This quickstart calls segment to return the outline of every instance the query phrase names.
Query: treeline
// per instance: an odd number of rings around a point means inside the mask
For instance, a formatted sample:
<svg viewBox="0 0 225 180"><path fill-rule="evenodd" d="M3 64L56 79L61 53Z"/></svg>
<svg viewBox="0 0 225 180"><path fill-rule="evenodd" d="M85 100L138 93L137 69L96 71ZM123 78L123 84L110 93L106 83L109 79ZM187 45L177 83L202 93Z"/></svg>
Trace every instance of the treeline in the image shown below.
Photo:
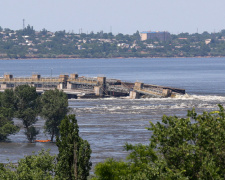
<svg viewBox="0 0 225 180"><path fill-rule="evenodd" d="M189 33L172 34L170 40L166 41L161 41L158 39L149 39L145 41L141 41L139 31L130 35L120 33L115 35L111 33L100 32L94 33L95 32L77 34L70 32L63 31L51 32L45 29L36 32L32 26L28 25L27 27L21 30L16 30L16 31L6 28L4 29L0 27L0 58L109 58L126 57L124 58L133 57L182 57L215 56L225 56L225 29L219 32L211 33L206 32L189 34Z"/></svg>
<svg viewBox="0 0 225 180"><path fill-rule="evenodd" d="M42 151L37 154L27 156L19 161L17 165L6 165L0 164L0 179L31 180L39 179L44 180L50 179L81 180L91 179L96 180L127 180L134 179L139 180L172 179L189 179L193 180L198 179L224 179L225 169L225 109L219 104L219 110L211 112L204 112L198 115L194 109L188 111L187 117L181 118L174 116L163 116L162 121L154 124L151 121L148 130L151 131L150 143L146 145L141 143L136 145L128 144L124 147L126 151L130 152L126 161L117 161L112 158L108 159L104 162L97 164L94 169L94 174L88 175L92 165L90 161L91 151L89 143L79 136L79 129L75 115L68 115L60 122L59 129L56 140L56 144L60 153L56 156L51 156L48 151ZM7 106L5 103L1 103L1 107L2 117L13 117L13 111L10 110L11 105ZM1 102L4 102L4 96L4 92L1 96ZM30 103L34 107L34 99L32 98ZM55 104L53 98L49 106ZM26 85L22 88L30 89ZM13 125L9 118L9 125ZM13 130L14 134L17 129ZM40 99L39 102L44 101Z"/></svg>

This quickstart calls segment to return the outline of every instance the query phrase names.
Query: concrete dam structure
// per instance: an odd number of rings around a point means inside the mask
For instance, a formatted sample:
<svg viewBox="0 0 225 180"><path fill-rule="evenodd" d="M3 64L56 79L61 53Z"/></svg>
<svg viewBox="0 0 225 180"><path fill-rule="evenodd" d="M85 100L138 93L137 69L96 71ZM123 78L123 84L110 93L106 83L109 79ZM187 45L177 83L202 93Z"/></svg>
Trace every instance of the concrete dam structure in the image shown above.
<svg viewBox="0 0 225 180"><path fill-rule="evenodd" d="M4 77L0 78L0 91L4 91L5 89L9 89L14 88L17 86L26 84L32 86L36 87L37 93L43 93L44 91L57 88L57 89L62 90L68 95L68 98L93 98L115 96L113 97L128 96L132 99L137 99L143 97L173 97L177 94L185 94L185 90L183 89L174 88L155 85L146 84L139 82L132 83L123 81L116 79L108 79L105 77L100 77L92 78L83 76L79 78L78 74L63 75L59 75L59 77L43 77L39 74L34 74L30 77L15 77L11 74L5 74Z"/></svg>

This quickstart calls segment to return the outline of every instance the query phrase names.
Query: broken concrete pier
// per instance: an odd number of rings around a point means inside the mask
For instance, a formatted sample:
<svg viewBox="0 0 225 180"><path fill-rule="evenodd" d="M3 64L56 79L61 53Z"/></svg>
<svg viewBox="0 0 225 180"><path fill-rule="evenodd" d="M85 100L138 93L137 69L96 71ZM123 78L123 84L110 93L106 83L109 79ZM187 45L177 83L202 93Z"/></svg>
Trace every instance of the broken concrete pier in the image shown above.
<svg viewBox="0 0 225 180"><path fill-rule="evenodd" d="M43 77L39 74L34 74L30 77L15 77L11 74L5 74L0 80L0 91L4 91L6 89L14 88L17 86L27 84L36 87L37 92L42 93L47 90L52 89L58 89L62 90L67 93L69 98L93 98L114 96L115 97L124 96L128 96L132 99L140 98L144 96L151 97L172 97L178 94L185 94L185 90L183 89L147 84L139 82L132 83L123 81L116 79L108 79L105 77L99 77L93 78L81 76L80 78L78 74L63 75L65 74L58 75L60 77Z"/></svg>

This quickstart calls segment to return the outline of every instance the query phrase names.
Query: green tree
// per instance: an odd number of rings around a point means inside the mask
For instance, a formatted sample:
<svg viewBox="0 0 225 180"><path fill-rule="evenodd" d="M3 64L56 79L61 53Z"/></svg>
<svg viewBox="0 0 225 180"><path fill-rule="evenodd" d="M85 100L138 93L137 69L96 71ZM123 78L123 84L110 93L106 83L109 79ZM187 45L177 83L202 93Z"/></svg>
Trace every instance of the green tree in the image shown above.
<svg viewBox="0 0 225 180"><path fill-rule="evenodd" d="M209 112L202 112L204 113L198 116L194 109L190 111L189 110L186 118L180 118L176 116L163 116L162 121L154 124L150 121L151 127L147 129L153 132L153 134L150 140L150 145L131 145L127 144L125 149L131 152L128 156L128 161L123 163L116 161L108 160L95 166L95 179L121 179L200 179L207 179L211 180L216 179L224 179L225 169L225 112L223 107L219 105L219 111Z"/></svg>
<svg viewBox="0 0 225 180"><path fill-rule="evenodd" d="M60 125L60 135L61 136L57 137L56 144L58 146L59 152L57 159L58 161L57 166L57 170L56 175L60 178L58 179L73 180L71 179L80 180L86 180L89 175L89 172L91 168L92 163L90 161L91 152L90 145L87 141L82 139L79 135L79 128L74 114L65 117L62 121Z"/></svg>
<svg viewBox="0 0 225 180"><path fill-rule="evenodd" d="M48 31L44 28L40 31L41 35L47 35Z"/></svg>
<svg viewBox="0 0 225 180"><path fill-rule="evenodd" d="M5 141L9 135L14 134L19 131L19 127L14 125L13 121L11 121L6 118L0 114L0 141Z"/></svg>
<svg viewBox="0 0 225 180"><path fill-rule="evenodd" d="M14 134L19 131L19 127L14 125L14 123L12 119L14 115L14 99L13 90L5 90L5 92L1 93L0 94L0 141L5 141L10 134Z"/></svg>
<svg viewBox="0 0 225 180"><path fill-rule="evenodd" d="M50 151L46 151L42 150L38 154L34 154L26 157L20 160L19 159L18 165L9 164L7 165L0 164L0 179L3 180L49 180L54 179L55 170L56 158L55 156L51 156L49 152Z"/></svg>
<svg viewBox="0 0 225 180"><path fill-rule="evenodd" d="M171 170L167 165L166 161L158 154L148 145L144 145L140 144L136 145L132 145L126 144L125 149L131 153L127 157L127 162L121 161L117 161L111 158L102 163L98 163L95 167L95 176L92 180L112 180L110 179L119 180L128 180L132 179L137 180L143 180L150 179L148 180L162 179L171 180L178 179L183 180L188 179L183 176L182 172L175 170Z"/></svg>
<svg viewBox="0 0 225 180"><path fill-rule="evenodd" d="M0 93L0 114L4 115L3 116L9 120L13 120L12 119L14 115L15 110L14 93L12 89L7 89L2 93Z"/></svg>
<svg viewBox="0 0 225 180"><path fill-rule="evenodd" d="M25 134L30 143L31 142L32 142L37 134L38 134L38 132L34 126L32 125L36 123L38 114L38 95L36 92L36 88L28 85L20 85L22 86L17 86L14 91L15 101L15 105L16 109L15 116L20 119L22 120L25 130Z"/></svg>
<svg viewBox="0 0 225 180"><path fill-rule="evenodd" d="M23 35L27 35L30 36L35 34L35 30L32 28L34 27L29 25L23 29Z"/></svg>
<svg viewBox="0 0 225 180"><path fill-rule="evenodd" d="M95 167L95 175L97 176L91 179L95 180L99 179L104 180L117 180L122 179L128 176L128 174L127 174L129 170L128 167L129 169L128 163L121 161L117 161L112 158L108 158L104 163L98 163Z"/></svg>
<svg viewBox="0 0 225 180"><path fill-rule="evenodd" d="M132 40L136 41L140 41L141 38L140 35L139 31L135 31L137 32L135 33L131 36Z"/></svg>
<svg viewBox="0 0 225 180"><path fill-rule="evenodd" d="M166 116L163 117L163 124L159 123L155 125L151 123L151 128L148 129L153 131L153 135L151 139L151 146L158 149L158 150L163 156L168 164L169 167L179 169L180 171L184 171L184 175L190 179L200 179L206 177L209 179L223 179L225 172L225 155L224 151L225 145L225 115L224 108L219 105L220 111L210 112L205 112L201 115L197 115L194 109L188 112L187 118L170 117Z"/></svg>
<svg viewBox="0 0 225 180"><path fill-rule="evenodd" d="M41 116L46 119L45 125L45 129L51 136L51 141L53 141L54 137L59 135L59 126L63 118L64 118L68 111L68 100L67 95L63 92L56 89L55 90L51 90L45 91L45 92L41 97L41 104L42 108L41 112Z"/></svg>

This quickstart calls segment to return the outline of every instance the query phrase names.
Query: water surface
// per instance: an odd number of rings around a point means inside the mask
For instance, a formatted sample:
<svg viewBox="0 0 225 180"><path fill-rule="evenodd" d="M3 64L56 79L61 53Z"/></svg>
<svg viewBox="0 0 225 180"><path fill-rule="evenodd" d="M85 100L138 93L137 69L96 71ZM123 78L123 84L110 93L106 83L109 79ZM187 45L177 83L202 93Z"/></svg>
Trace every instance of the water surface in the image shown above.
<svg viewBox="0 0 225 180"><path fill-rule="evenodd" d="M75 112L80 128L80 135L91 144L92 152L92 160L94 164L103 160L109 157L113 157L117 159L125 158L126 154L123 150L123 146L127 142L134 144L139 143L147 144L152 133L145 128L149 126L149 121L155 122L160 121L163 115L176 115L180 117L186 116L187 111L195 107L197 112L208 111L218 109L217 104L225 105L225 58L159 58L157 59L74 59L76 60L66 59L22 60L0 60L0 76L7 72L12 74L17 77L25 76L27 77L34 73L39 73L43 76L57 76L62 73L77 73L81 76L95 77L104 75L108 78L114 78L134 82L138 80L145 83L168 86L186 89L187 94L173 98L155 98L134 100L117 98L99 99L69 100L69 104L74 114ZM23 127L20 132L9 137L11 143L0 143L0 162L6 163L8 159L15 163L25 155L32 154L32 151L38 151L43 148L47 149L50 148L53 155L58 153L55 143L41 143L29 144L26 140ZM47 134L43 133L44 120L40 118L36 125L41 131L37 138L40 139L47 139L51 138ZM15 124L21 124L21 120L15 120Z"/></svg>

